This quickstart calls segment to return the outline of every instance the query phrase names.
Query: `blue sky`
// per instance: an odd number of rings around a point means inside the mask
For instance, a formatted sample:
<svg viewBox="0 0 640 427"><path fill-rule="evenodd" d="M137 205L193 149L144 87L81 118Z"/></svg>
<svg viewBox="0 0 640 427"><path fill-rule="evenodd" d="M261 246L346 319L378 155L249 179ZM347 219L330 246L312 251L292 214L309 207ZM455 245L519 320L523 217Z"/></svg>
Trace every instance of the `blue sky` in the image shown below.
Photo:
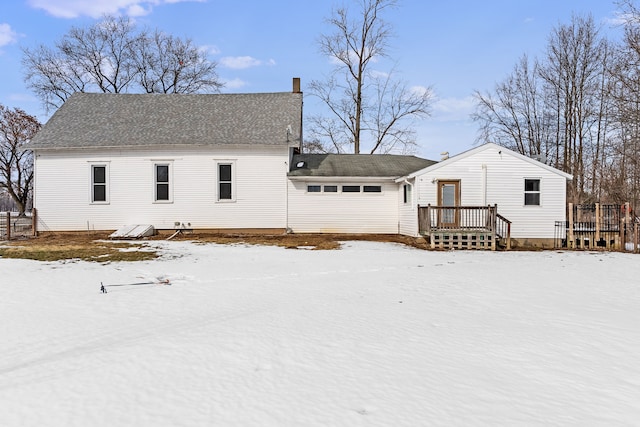
<svg viewBox="0 0 640 427"><path fill-rule="evenodd" d="M316 42L320 34L328 32L325 20L335 6L354 4L351 0L281 1L247 0L5 0L0 5L0 103L10 108L18 107L44 121L48 118L40 103L24 85L21 64L21 47L32 47L42 44L50 46L73 26L89 26L106 13L131 15L141 26L160 29L176 36L191 38L197 46L206 47L211 59L219 63L218 74L227 85L222 92L273 92L290 91L292 77L301 77L303 91L311 80L322 79L331 69L328 60L320 55ZM572 14L590 14L608 36L615 39L622 30L614 25L618 10L613 0L462 0L454 1L400 0L398 8L385 15L395 32L389 51L392 61L380 61L374 65L387 72L394 65L398 75L412 87L432 87L436 96L432 116L417 123L419 155L437 161L444 150L454 154L473 147L478 126L468 117L473 110L472 92L490 90L511 71L518 60L525 53L532 57L543 55L551 30L558 25L570 22ZM321 106L308 94L305 98L305 116L318 112Z"/></svg>

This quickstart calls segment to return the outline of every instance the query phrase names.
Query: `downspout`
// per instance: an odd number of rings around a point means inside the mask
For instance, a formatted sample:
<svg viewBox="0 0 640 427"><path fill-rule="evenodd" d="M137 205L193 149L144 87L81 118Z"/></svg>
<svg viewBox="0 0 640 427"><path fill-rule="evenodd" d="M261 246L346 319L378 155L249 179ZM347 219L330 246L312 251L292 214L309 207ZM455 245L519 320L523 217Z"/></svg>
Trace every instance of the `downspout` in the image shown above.
<svg viewBox="0 0 640 427"><path fill-rule="evenodd" d="M482 164L482 206L486 206L487 204L487 166L486 164Z"/></svg>
<svg viewBox="0 0 640 427"><path fill-rule="evenodd" d="M37 167L37 158L38 156L34 150L33 152L33 170L32 191L32 209L36 208L37 204L37 193L36 189L37 189L38 174Z"/></svg>
<svg viewBox="0 0 640 427"><path fill-rule="evenodd" d="M289 219L289 197L288 192L290 181L289 175L288 174L290 170L290 165L292 162L292 157L290 154L290 158L289 162L285 162L286 167L287 171L285 174L285 234L288 234L292 232L289 227L288 221Z"/></svg>

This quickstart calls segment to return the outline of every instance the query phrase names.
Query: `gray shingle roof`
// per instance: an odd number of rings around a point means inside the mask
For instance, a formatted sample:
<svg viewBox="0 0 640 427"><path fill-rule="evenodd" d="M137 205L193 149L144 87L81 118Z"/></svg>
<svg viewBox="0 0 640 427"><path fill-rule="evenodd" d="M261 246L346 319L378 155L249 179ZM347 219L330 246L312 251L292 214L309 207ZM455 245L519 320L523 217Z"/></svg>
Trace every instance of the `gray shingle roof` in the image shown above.
<svg viewBox="0 0 640 427"><path fill-rule="evenodd" d="M400 177L437 163L433 161L413 156L384 154L379 155L363 154L297 154L293 158L290 177ZM301 167L296 166L303 162Z"/></svg>
<svg viewBox="0 0 640 427"><path fill-rule="evenodd" d="M301 137L302 93L284 92L282 93L230 94L100 94L77 93L72 95L37 134L28 148L39 149L109 147L134 147L172 145L262 144L267 145L299 146Z"/></svg>

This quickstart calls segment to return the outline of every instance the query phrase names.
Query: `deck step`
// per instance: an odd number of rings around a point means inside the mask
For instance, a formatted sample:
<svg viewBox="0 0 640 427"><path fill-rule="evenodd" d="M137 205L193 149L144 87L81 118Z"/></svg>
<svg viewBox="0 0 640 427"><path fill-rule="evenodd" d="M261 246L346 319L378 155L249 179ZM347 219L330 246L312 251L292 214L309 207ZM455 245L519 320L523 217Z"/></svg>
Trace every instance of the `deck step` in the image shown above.
<svg viewBox="0 0 640 427"><path fill-rule="evenodd" d="M449 231L445 232L433 232L429 235L429 239L432 249L462 249L485 250L496 250L497 243L492 237L492 233L465 231L454 232Z"/></svg>

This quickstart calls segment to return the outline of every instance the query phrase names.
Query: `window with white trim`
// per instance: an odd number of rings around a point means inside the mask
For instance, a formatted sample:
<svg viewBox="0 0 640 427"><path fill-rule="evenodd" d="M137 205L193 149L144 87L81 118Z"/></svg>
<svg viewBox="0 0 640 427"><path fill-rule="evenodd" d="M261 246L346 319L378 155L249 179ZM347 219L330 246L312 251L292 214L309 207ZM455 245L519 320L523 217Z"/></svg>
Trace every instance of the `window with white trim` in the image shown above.
<svg viewBox="0 0 640 427"><path fill-rule="evenodd" d="M373 185L365 184L361 185L345 184L344 185L328 184L308 183L310 184L306 184L306 193L341 193L345 194L354 193L382 193L383 191L382 185Z"/></svg>
<svg viewBox="0 0 640 427"><path fill-rule="evenodd" d="M172 202L172 196L171 169L171 163L165 162L161 163L154 163L154 202Z"/></svg>
<svg viewBox="0 0 640 427"><path fill-rule="evenodd" d="M410 184L404 184L403 187L403 202L404 204L408 204L412 203L412 198L411 191L412 189Z"/></svg>
<svg viewBox="0 0 640 427"><path fill-rule="evenodd" d="M229 162L217 162L217 201L235 201L236 196L235 191L235 163L231 161Z"/></svg>
<svg viewBox="0 0 640 427"><path fill-rule="evenodd" d="M538 206L541 204L540 179L524 179L524 206Z"/></svg>
<svg viewBox="0 0 640 427"><path fill-rule="evenodd" d="M91 203L98 204L105 204L109 203L108 180L108 164L91 164L90 168L91 178Z"/></svg>
<svg viewBox="0 0 640 427"><path fill-rule="evenodd" d="M359 193L361 190L359 185L343 185L342 188L342 192L345 193Z"/></svg>

